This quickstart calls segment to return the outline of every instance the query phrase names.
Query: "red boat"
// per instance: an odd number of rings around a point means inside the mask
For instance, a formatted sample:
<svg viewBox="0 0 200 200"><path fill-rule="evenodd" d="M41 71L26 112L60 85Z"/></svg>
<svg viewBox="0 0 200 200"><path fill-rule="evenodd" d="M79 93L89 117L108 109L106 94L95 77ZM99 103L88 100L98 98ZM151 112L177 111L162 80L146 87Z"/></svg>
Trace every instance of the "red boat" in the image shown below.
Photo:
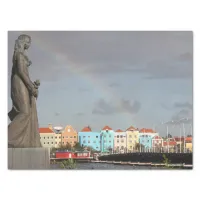
<svg viewBox="0 0 200 200"><path fill-rule="evenodd" d="M81 152L83 151L71 152L63 152L57 151L59 152L55 152L55 158L60 159L67 159L71 158L76 159L82 159L86 158L84 159L90 158L90 153L89 151L85 151Z"/></svg>

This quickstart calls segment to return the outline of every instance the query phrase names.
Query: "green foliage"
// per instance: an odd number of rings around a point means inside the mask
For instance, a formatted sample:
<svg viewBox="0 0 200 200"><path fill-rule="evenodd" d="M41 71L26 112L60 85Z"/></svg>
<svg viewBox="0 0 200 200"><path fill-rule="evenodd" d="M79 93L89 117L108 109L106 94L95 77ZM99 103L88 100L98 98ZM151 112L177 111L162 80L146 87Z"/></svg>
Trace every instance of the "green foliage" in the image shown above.
<svg viewBox="0 0 200 200"><path fill-rule="evenodd" d="M70 159L62 161L60 165L61 168L66 169L75 169L76 167L76 161L74 159L70 158Z"/></svg>
<svg viewBox="0 0 200 200"><path fill-rule="evenodd" d="M163 160L164 158L163 162L167 168L171 169L174 168L169 166L171 162L166 156L167 155L163 154Z"/></svg>

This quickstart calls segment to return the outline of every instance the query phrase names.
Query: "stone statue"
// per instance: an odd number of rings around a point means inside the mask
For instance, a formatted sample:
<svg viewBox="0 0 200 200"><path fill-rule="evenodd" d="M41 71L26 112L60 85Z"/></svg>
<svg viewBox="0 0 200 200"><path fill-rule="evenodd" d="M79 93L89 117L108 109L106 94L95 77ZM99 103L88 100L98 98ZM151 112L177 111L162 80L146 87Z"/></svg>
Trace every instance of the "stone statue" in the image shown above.
<svg viewBox="0 0 200 200"><path fill-rule="evenodd" d="M10 117L11 122L8 127L8 148L28 148L41 147L39 131L36 104L36 100L38 96L38 88L40 84L38 80L34 82L30 80L28 67L32 64L28 57L26 53L31 44L31 37L27 35L20 35L15 42L13 57L13 63L11 79L11 93L12 105L13 103L12 110L8 113L9 119Z"/></svg>

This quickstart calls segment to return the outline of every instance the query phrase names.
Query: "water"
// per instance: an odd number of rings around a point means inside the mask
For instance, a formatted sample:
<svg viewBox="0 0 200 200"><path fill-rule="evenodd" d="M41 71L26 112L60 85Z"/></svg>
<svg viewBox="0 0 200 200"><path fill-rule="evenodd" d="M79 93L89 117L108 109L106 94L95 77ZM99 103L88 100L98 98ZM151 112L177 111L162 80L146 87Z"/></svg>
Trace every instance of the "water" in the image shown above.
<svg viewBox="0 0 200 200"><path fill-rule="evenodd" d="M156 167L146 166L138 166L122 165L118 165L103 163L94 163L82 162L78 162L76 166L76 169L74 170L131 170L140 169L138 170L143 169L149 170L156 169L164 169L160 167L154 168ZM59 164L51 164L51 169L62 169L59 166Z"/></svg>

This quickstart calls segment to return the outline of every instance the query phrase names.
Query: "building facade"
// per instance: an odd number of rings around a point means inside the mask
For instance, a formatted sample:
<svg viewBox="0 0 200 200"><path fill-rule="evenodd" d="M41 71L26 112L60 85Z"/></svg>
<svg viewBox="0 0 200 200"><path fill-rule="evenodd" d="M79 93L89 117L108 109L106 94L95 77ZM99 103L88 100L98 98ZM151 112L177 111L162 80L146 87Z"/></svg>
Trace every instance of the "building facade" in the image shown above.
<svg viewBox="0 0 200 200"><path fill-rule="evenodd" d="M126 136L126 132L123 132L123 131L119 129L115 131L114 136L114 152L118 153L122 152L122 153L127 151L127 145Z"/></svg>
<svg viewBox="0 0 200 200"><path fill-rule="evenodd" d="M40 137L41 145L44 147L52 148L55 147L55 133L53 132L54 131L48 128L39 128Z"/></svg>
<svg viewBox="0 0 200 200"><path fill-rule="evenodd" d="M136 146L139 142L139 130L135 128L132 126L130 127L126 130L127 149L127 151L130 152L134 151L136 148Z"/></svg>
<svg viewBox="0 0 200 200"><path fill-rule="evenodd" d="M67 143L71 145L73 147L78 141L78 136L77 132L71 125L67 125L62 132L62 139L61 137L62 141L62 145L64 146L68 144Z"/></svg>
<svg viewBox="0 0 200 200"><path fill-rule="evenodd" d="M178 149L177 143L174 138L168 138L167 140L166 138L164 142L163 140L163 148L164 152L174 153L177 152L177 154L179 150Z"/></svg>
<svg viewBox="0 0 200 200"><path fill-rule="evenodd" d="M61 143L62 145L62 134L60 133L55 133L55 148L58 148L62 146Z"/></svg>
<svg viewBox="0 0 200 200"><path fill-rule="evenodd" d="M186 152L193 152L192 138L193 137L186 137L185 140L185 144Z"/></svg>
<svg viewBox="0 0 200 200"><path fill-rule="evenodd" d="M96 132L92 131L90 127L84 127L78 134L79 142L81 146L91 147L97 151L100 151L101 149L100 141L101 142L100 134L101 136L100 132Z"/></svg>
<svg viewBox="0 0 200 200"><path fill-rule="evenodd" d="M147 151L152 148L152 140L154 136L158 136L158 133L157 133L151 129L148 129L144 128L140 130L139 135L139 142L146 151L147 149Z"/></svg>
<svg viewBox="0 0 200 200"><path fill-rule="evenodd" d="M109 126L105 126L101 131L101 152L106 152L113 151L114 145L114 131Z"/></svg>
<svg viewBox="0 0 200 200"><path fill-rule="evenodd" d="M152 140L152 147L154 151L159 152L160 152L163 146L163 138L157 135L153 137Z"/></svg>

